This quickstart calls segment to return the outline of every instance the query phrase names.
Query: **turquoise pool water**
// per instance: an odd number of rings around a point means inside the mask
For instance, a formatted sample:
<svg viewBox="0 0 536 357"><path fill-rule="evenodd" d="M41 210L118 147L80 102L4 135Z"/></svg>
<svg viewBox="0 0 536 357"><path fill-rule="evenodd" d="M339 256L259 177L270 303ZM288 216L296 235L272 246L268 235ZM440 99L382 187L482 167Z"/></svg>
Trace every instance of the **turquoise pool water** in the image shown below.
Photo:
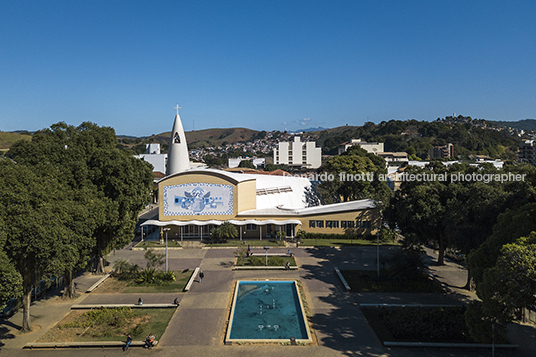
<svg viewBox="0 0 536 357"><path fill-rule="evenodd" d="M301 308L297 288L294 281L239 281L235 298L234 311L231 320L231 327L227 339L236 340L259 339L275 340L280 339L289 340L292 336L296 339L309 339L308 334Z"/></svg>

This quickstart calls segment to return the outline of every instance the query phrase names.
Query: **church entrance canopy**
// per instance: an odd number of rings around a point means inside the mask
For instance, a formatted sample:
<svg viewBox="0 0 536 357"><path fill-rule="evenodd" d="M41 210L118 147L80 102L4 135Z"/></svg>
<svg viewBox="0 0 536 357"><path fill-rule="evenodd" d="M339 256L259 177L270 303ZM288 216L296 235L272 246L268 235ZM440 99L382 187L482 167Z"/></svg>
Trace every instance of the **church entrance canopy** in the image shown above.
<svg viewBox="0 0 536 357"><path fill-rule="evenodd" d="M185 232L183 227L194 226L201 227L192 231L195 237L200 237L202 241L204 232L209 233L205 228L205 226L218 226L227 221L213 220L208 220L204 221L196 220L181 221L177 220L164 221L156 220L148 220L141 224L141 226L153 226L164 227L175 226L180 227L180 236L182 241L184 235L189 238L193 236L187 232ZM228 220L227 222L239 227L240 231L240 239L242 239L242 227L248 225L254 225L259 227L259 238L262 239L262 226L270 225L283 226L289 225L293 226L303 224L300 220L295 219L279 220L270 219L266 220L248 219L250 220ZM290 231L290 236L293 237L293 228Z"/></svg>

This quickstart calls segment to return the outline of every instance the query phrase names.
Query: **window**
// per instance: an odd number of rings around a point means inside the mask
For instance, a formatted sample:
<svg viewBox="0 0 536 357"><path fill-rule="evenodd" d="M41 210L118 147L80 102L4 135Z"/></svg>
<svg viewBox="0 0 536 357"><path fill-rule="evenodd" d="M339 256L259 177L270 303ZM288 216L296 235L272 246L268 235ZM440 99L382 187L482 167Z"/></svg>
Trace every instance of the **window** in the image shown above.
<svg viewBox="0 0 536 357"><path fill-rule="evenodd" d="M315 222L317 221L313 220L309 220L309 226L310 228L314 228L316 227Z"/></svg>
<svg viewBox="0 0 536 357"><path fill-rule="evenodd" d="M347 228L355 228L355 222L353 221L347 221Z"/></svg>
<svg viewBox="0 0 536 357"><path fill-rule="evenodd" d="M341 228L346 229L347 227L347 221L341 221Z"/></svg>
<svg viewBox="0 0 536 357"><path fill-rule="evenodd" d="M330 220L326 221L326 228L339 228L339 221L335 221Z"/></svg>
<svg viewBox="0 0 536 357"><path fill-rule="evenodd" d="M256 231L257 229L257 228L255 224L247 224L246 226L246 230L252 231Z"/></svg>
<svg viewBox="0 0 536 357"><path fill-rule="evenodd" d="M371 228L371 221L363 221L362 223L362 227L365 228Z"/></svg>
<svg viewBox="0 0 536 357"><path fill-rule="evenodd" d="M322 220L317 220L316 223L316 227L319 228L323 228L324 226L324 221Z"/></svg>

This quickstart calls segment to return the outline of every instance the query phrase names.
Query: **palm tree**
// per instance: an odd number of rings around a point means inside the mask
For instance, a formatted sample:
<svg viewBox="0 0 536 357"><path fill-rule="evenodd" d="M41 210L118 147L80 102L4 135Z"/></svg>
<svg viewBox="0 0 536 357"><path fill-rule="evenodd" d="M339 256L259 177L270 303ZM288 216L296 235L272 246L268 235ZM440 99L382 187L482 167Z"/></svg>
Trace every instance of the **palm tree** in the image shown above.
<svg viewBox="0 0 536 357"><path fill-rule="evenodd" d="M212 242L214 242L214 238L218 239L225 238L235 238L239 235L238 234L236 227L229 222L227 221L218 227L212 229L211 232L211 236Z"/></svg>

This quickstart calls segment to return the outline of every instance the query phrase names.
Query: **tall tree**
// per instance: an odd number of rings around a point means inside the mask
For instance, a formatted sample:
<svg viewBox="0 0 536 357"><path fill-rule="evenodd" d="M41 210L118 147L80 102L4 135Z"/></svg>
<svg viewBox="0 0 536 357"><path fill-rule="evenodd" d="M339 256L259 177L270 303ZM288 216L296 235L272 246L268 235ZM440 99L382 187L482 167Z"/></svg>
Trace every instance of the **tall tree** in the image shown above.
<svg viewBox="0 0 536 357"><path fill-rule="evenodd" d="M536 231L525 237L518 238L514 243L504 245L501 250L495 265L491 268L486 270L478 291L478 295L482 300L482 307L484 314L503 326L521 317L519 313L522 309L536 305Z"/></svg>
<svg viewBox="0 0 536 357"><path fill-rule="evenodd" d="M373 154L371 154L359 147L355 146L348 149L348 151L341 155L331 157L317 171L322 181L317 188L325 203L333 203L370 198L385 202L389 199L391 192L386 183L386 174L385 163L384 159Z"/></svg>
<svg viewBox="0 0 536 357"><path fill-rule="evenodd" d="M110 250L124 246L133 236L134 227L138 212L150 199L150 191L153 177L150 165L143 161L136 159L126 151L116 148L116 138L114 130L109 127L100 127L92 123L85 122L76 127L61 123L53 124L50 129L45 129L35 133L31 142L17 142L7 154L14 160L34 168L36 172L48 172L54 169L70 191L71 216L65 218L66 225L74 232L74 236L63 238L70 243L64 247L64 260L55 262L56 269L64 269L67 289L65 291L67 296L74 296L73 273L85 265L89 255L93 254L99 271L103 270L102 259L103 255Z"/></svg>
<svg viewBox="0 0 536 357"><path fill-rule="evenodd" d="M446 246L446 233L448 225L446 218L448 210L448 202L457 193L447 188L448 181L440 181L439 177L431 175L445 175L447 169L440 163L439 165L429 165L424 168L408 167L405 173L408 180L402 183L401 188L395 195L391 203L392 207L392 214L388 215L392 225L396 224L405 235L413 235L424 244L435 240L439 247L438 264L444 264L444 254Z"/></svg>
<svg viewBox="0 0 536 357"><path fill-rule="evenodd" d="M22 278L23 312L22 332L31 330L30 311L30 305L32 288L41 278L55 259L60 259L61 243L62 237L71 233L65 226L61 218L61 214L65 209L62 205L62 198L63 186L53 177L39 177L29 167L6 160L0 160L0 203L2 210L9 219L4 228L8 238L5 244L5 252L11 262Z"/></svg>

